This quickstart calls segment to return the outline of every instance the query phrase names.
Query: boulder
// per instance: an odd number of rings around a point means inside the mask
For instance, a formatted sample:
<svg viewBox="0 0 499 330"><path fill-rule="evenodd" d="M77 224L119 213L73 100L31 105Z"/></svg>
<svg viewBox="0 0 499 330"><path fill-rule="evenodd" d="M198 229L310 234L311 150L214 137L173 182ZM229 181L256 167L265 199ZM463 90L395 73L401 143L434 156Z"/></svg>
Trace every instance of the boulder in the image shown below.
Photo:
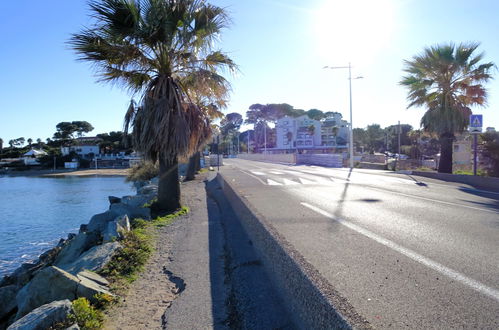
<svg viewBox="0 0 499 330"><path fill-rule="evenodd" d="M123 215L118 217L114 220L108 223L106 230L102 234L104 243L110 242L123 239L125 234L130 231L130 223L129 219L127 215Z"/></svg>
<svg viewBox="0 0 499 330"><path fill-rule="evenodd" d="M140 218L148 220L151 218L150 210L149 208L135 207L130 206L122 203L118 203L116 204L112 204L110 207L110 212L117 216L127 215L130 219Z"/></svg>
<svg viewBox="0 0 499 330"><path fill-rule="evenodd" d="M42 270L25 286L17 293L16 298L18 309L16 316L17 320L30 312L36 308L54 301L68 299L71 301L80 297L85 297L91 301L95 301L94 295L101 293L112 295L107 288L87 278L79 278L55 266L51 266Z"/></svg>
<svg viewBox="0 0 499 330"><path fill-rule="evenodd" d="M15 322L6 329L10 330L45 330L57 323L62 323L66 322L69 314L72 313L72 303L66 299L65 300L55 301L41 306L35 309L31 312Z"/></svg>
<svg viewBox="0 0 499 330"><path fill-rule="evenodd" d="M91 219L86 228L88 232L102 232L107 226L108 222L113 220L116 216L115 214L110 211L107 211L102 213L94 215Z"/></svg>
<svg viewBox="0 0 499 330"><path fill-rule="evenodd" d="M111 204L119 203L121 202L121 198L113 196L108 196L109 202Z"/></svg>
<svg viewBox="0 0 499 330"><path fill-rule="evenodd" d="M97 244L99 240L99 234L92 232L87 233L83 232L78 234L65 245L61 250L54 263L57 266L68 264L74 262L81 254Z"/></svg>
<svg viewBox="0 0 499 330"><path fill-rule="evenodd" d="M121 199L121 203L125 204L132 207L140 208L144 207L145 204L149 204L155 199L157 195L155 194L145 194L141 195L129 196L125 196Z"/></svg>
<svg viewBox="0 0 499 330"><path fill-rule="evenodd" d="M7 285L9 286L0 287L0 302L2 302L0 305L0 319L2 319L6 316L13 312L17 305L16 302L15 298L18 291L18 289L16 285Z"/></svg>
<svg viewBox="0 0 499 330"><path fill-rule="evenodd" d="M110 283L103 277L94 272L83 270L77 274L77 276L80 280L83 278L89 279L93 281L102 286L109 286Z"/></svg>
<svg viewBox="0 0 499 330"><path fill-rule="evenodd" d="M137 189L137 194L141 195L144 194L157 194L158 190L158 186L154 184L148 184Z"/></svg>
<svg viewBox="0 0 499 330"><path fill-rule="evenodd" d="M4 277L0 283L2 287L7 285L14 284L20 287L24 286L32 278L33 274L38 268L36 263L24 263L13 272L9 275L4 276Z"/></svg>
<svg viewBox="0 0 499 330"><path fill-rule="evenodd" d="M121 246L119 242L113 242L95 246L84 253L77 259L71 263L64 265L59 266L64 270L72 274L76 274L83 270L97 271L101 269L110 261L112 257Z"/></svg>

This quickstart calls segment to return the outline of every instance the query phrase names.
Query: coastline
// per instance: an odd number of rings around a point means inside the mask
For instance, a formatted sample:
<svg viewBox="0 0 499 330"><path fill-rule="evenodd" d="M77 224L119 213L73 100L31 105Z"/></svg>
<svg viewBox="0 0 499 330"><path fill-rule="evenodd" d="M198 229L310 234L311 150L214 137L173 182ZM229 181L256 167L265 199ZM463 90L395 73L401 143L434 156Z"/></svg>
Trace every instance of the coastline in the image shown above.
<svg viewBox="0 0 499 330"><path fill-rule="evenodd" d="M3 175L8 176L15 177L22 176L29 176L52 177L59 177L72 176L76 177L99 176L126 176L129 169L80 169L76 170L39 170L17 171L11 171Z"/></svg>

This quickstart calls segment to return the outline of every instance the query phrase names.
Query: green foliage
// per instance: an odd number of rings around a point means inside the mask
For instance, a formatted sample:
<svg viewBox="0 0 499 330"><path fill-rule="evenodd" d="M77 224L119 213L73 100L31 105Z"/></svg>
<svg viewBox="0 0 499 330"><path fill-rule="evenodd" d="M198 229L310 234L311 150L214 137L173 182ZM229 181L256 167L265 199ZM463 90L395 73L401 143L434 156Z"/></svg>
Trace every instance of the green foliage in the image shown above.
<svg viewBox="0 0 499 330"><path fill-rule="evenodd" d="M72 302L72 307L75 314L70 314L69 318L72 322L76 322L81 330L92 330L101 329L104 317L102 312L94 308L87 299L82 297L77 299Z"/></svg>
<svg viewBox="0 0 499 330"><path fill-rule="evenodd" d="M129 172L126 178L126 181L131 182L142 181L146 181L150 180L155 177L159 175L159 168L158 164L150 161L144 161L130 168Z"/></svg>
<svg viewBox="0 0 499 330"><path fill-rule="evenodd" d="M189 212L189 208L185 206L184 205L181 209L174 213L170 214L160 217L155 218L153 222L156 227L163 227L168 225L172 223L176 218Z"/></svg>
<svg viewBox="0 0 499 330"><path fill-rule="evenodd" d="M480 137L482 141L483 145L483 153L485 157L489 160L490 165L488 169L488 174L491 176L499 177L499 132L488 132L481 135Z"/></svg>
<svg viewBox="0 0 499 330"><path fill-rule="evenodd" d="M114 282L124 279L129 282L133 282L136 278L138 272L140 272L150 256L153 250L151 239L151 236L147 232L147 227L145 228L136 228L126 234L124 239L121 241L122 247L113 257L111 260L99 273L103 276Z"/></svg>
<svg viewBox="0 0 499 330"><path fill-rule="evenodd" d="M441 155L438 172L452 173L452 141L456 133L460 133L468 126L469 116L472 112L470 107L477 106L486 106L487 96L485 85L492 78L492 71L495 67L493 62L483 63L483 53L476 53L480 43L468 43L457 45L450 43L425 48L423 52L406 61L404 71L408 74L401 79L400 84L408 89L408 107L425 107L426 111L421 119L421 125L425 131L437 134L440 139Z"/></svg>
<svg viewBox="0 0 499 330"><path fill-rule="evenodd" d="M463 175L474 175L473 171L461 170L456 170L452 172L454 173L452 174ZM487 176L487 172L483 170L479 169L477 169L477 175L480 176Z"/></svg>

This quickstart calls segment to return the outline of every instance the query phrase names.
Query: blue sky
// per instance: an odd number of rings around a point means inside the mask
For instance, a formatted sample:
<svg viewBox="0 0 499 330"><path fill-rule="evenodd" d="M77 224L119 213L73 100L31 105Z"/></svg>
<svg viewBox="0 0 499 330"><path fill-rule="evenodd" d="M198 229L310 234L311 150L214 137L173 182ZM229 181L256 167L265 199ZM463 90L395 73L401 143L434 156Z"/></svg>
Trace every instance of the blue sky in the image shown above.
<svg viewBox="0 0 499 330"><path fill-rule="evenodd" d="M348 83L346 70L324 70L324 65L341 66L353 62L353 75L365 78L353 81L353 97L354 127L364 127L375 122L385 126L402 122L418 127L424 109L406 109L406 92L398 83L402 76L403 61L420 52L425 46L452 41L456 43L471 41L481 41L480 50L486 53L485 60L499 64L499 43L497 43L499 2L492 0L467 1L463 0L351 0L347 1L327 0L216 0L211 3L226 7L232 18L233 25L221 36L219 47L230 54L240 68L240 74L230 78L234 89L229 107L225 112L245 112L252 103L286 103L305 110L316 108L327 111L340 111L348 120ZM57 123L63 121L86 120L95 127L94 134L121 129L124 114L131 96L116 87L97 83L90 64L75 61L76 56L65 44L70 35L90 23L85 0L17 0L13 1L0 1L0 98L2 102L0 113L0 136L5 141L18 137L47 139L53 135ZM488 107L474 109L475 113L483 113L485 125L499 127L499 80L488 83L489 95Z"/></svg>

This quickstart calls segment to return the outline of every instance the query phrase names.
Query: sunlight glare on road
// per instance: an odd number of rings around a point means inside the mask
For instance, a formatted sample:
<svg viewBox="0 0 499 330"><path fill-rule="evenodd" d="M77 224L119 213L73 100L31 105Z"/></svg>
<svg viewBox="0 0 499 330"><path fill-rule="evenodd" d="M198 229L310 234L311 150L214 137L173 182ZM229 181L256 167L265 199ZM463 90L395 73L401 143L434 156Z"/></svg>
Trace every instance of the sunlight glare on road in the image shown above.
<svg viewBox="0 0 499 330"><path fill-rule="evenodd" d="M324 61L324 65L344 65L351 62L358 66L369 64L380 50L384 47L393 35L395 26L395 7L394 0L325 0L316 8L312 24L316 41L318 55Z"/></svg>

